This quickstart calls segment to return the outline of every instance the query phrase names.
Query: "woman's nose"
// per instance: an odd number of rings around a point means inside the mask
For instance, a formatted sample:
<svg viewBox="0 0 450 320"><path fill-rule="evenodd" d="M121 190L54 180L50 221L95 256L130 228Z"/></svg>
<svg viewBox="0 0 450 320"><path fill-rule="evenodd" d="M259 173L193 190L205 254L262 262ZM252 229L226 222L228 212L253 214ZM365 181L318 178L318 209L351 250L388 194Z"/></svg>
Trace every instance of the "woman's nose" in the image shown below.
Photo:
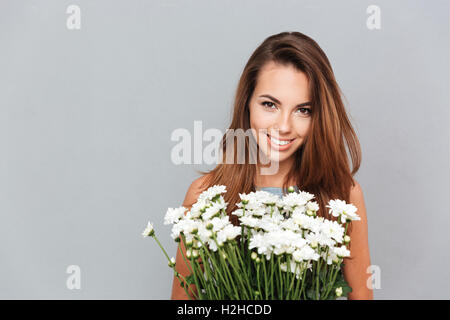
<svg viewBox="0 0 450 320"><path fill-rule="evenodd" d="M291 127L289 114L287 113L280 113L274 126L274 129L278 130L279 132L283 134L284 133L290 132Z"/></svg>

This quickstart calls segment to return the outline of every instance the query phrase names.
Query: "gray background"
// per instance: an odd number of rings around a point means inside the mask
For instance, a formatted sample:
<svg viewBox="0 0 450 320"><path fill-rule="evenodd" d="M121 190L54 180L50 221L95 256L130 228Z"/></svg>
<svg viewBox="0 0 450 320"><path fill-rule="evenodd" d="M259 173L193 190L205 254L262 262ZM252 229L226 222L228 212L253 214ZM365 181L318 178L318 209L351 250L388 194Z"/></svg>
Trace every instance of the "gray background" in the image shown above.
<svg viewBox="0 0 450 320"><path fill-rule="evenodd" d="M194 170L212 168L205 165L174 165L170 158L172 130L185 128L192 132L194 120L203 120L203 129L216 128L224 131L230 120L232 99L240 73L251 53L267 36L283 31L301 31L316 40L330 59L337 79L345 94L347 106L362 145L363 163L356 177L363 189L367 208L372 263L381 267L381 289L375 290L375 299L450 298L449 211L445 202L449 191L449 90L449 1L175 1L62 1L0 0L0 299L170 299L172 275L159 248L152 239L143 239L140 235L148 220L153 221L161 241L173 256L176 248L170 237L170 227L162 224L167 207L180 205L190 184L197 175ZM371 3L381 7L381 30L368 30L366 9ZM66 9L72 3L81 7L81 30L68 30ZM79 265L81 269L81 290L69 290L66 286L68 265Z"/></svg>

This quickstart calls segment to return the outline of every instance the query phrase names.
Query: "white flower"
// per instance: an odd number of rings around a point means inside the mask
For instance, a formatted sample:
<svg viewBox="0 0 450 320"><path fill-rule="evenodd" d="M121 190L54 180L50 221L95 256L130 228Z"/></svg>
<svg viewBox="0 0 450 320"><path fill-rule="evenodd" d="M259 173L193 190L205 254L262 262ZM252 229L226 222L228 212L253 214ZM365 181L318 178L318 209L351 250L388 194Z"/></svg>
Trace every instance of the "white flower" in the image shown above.
<svg viewBox="0 0 450 320"><path fill-rule="evenodd" d="M205 200L209 201L211 200L218 195L222 194L226 192L226 186L222 185L215 185L209 188L205 191L200 194L198 198L200 200Z"/></svg>
<svg viewBox="0 0 450 320"><path fill-rule="evenodd" d="M318 219L310 216L304 215L306 214L294 212L292 216L293 221L301 227L301 228L311 230L309 231L318 232L320 229L321 224L321 220Z"/></svg>
<svg viewBox="0 0 450 320"><path fill-rule="evenodd" d="M258 254L262 255L260 254L270 255L270 245L265 237L260 233L255 233L257 234L253 234L250 240L249 247L250 250L254 248L257 248Z"/></svg>
<svg viewBox="0 0 450 320"><path fill-rule="evenodd" d="M202 227L199 227L198 235L203 243L207 242L211 238L213 234L211 230L205 229L207 228L203 225Z"/></svg>
<svg viewBox="0 0 450 320"><path fill-rule="evenodd" d="M280 222L279 226L287 230L296 231L300 231L300 229L299 225L294 222L293 219L288 219ZM276 225L275 223L274 225Z"/></svg>
<svg viewBox="0 0 450 320"><path fill-rule="evenodd" d="M172 224L177 223L180 219L184 217L184 212L188 209L182 206L178 208L168 208L168 209L164 218L164 224Z"/></svg>
<svg viewBox="0 0 450 320"><path fill-rule="evenodd" d="M199 222L188 218L187 218L180 220L177 224L177 226L181 229L179 230L185 234L185 235L193 233L196 229L198 231L199 226Z"/></svg>
<svg viewBox="0 0 450 320"><path fill-rule="evenodd" d="M320 230L323 234L330 238L333 238L336 242L341 243L342 243L345 230L340 224L335 221L325 220L322 225L321 229Z"/></svg>
<svg viewBox="0 0 450 320"><path fill-rule="evenodd" d="M291 211L296 207L300 207L304 206L307 202L308 201L297 193L290 193L284 196L283 195L282 201L283 209L286 211Z"/></svg>
<svg viewBox="0 0 450 320"><path fill-rule="evenodd" d="M257 226L262 229L268 232L274 231L279 229L279 225L274 221L273 220L266 217L263 217L263 218L259 220L259 223L257 223ZM258 222L258 220L259 219L254 219L254 221Z"/></svg>
<svg viewBox="0 0 450 320"><path fill-rule="evenodd" d="M350 252L346 247L345 245L340 247L334 248L334 253L340 258L342 258L350 256Z"/></svg>
<svg viewBox="0 0 450 320"><path fill-rule="evenodd" d="M221 210L226 208L226 204L225 203L215 202L211 202L209 207L207 207L205 211L201 216L204 221L209 220L216 216L219 216Z"/></svg>
<svg viewBox="0 0 450 320"><path fill-rule="evenodd" d="M318 206L317 202L313 202L315 201L312 202L308 202L306 206L306 209L314 212L319 210L319 206Z"/></svg>
<svg viewBox="0 0 450 320"><path fill-rule="evenodd" d="M309 246L307 244L300 249L295 251L294 250L293 257L296 262L300 262L304 261L313 260L317 261L320 257L319 254L315 253L317 252Z"/></svg>
<svg viewBox="0 0 450 320"><path fill-rule="evenodd" d="M204 210L208 204L209 202L203 199L198 199L196 203L193 204L191 209L190 211L192 216L196 218L200 217L202 213L202 210Z"/></svg>
<svg viewBox="0 0 450 320"><path fill-rule="evenodd" d="M328 205L326 207L330 208L329 212L335 217L340 217L341 222L344 223L348 220L360 220L360 218L356 213L357 209L354 205L350 204L347 204L344 200L340 200L339 199L335 200L330 200Z"/></svg>
<svg viewBox="0 0 450 320"><path fill-rule="evenodd" d="M225 235L227 240L229 240L229 241L234 239L241 233L241 229L240 227L229 224L220 232L223 232Z"/></svg>
<svg viewBox="0 0 450 320"><path fill-rule="evenodd" d="M339 297L341 296L343 292L342 287L338 287L337 289L336 287L335 293L336 291L336 296Z"/></svg>
<svg viewBox="0 0 450 320"><path fill-rule="evenodd" d="M323 251L321 255L324 260L326 260L327 264L330 265L339 261L338 257L336 255L333 250L334 248L335 247L330 247L330 251L328 253L324 252Z"/></svg>
<svg viewBox="0 0 450 320"><path fill-rule="evenodd" d="M321 232L315 233L316 232L306 233L305 237L310 244L311 248L312 247L317 245L330 247L334 246L335 242L335 241L327 235Z"/></svg>
<svg viewBox="0 0 450 320"><path fill-rule="evenodd" d="M178 238L180 235L181 230L182 230L180 225L178 224L174 224L172 227L171 233L171 237L174 239Z"/></svg>
<svg viewBox="0 0 450 320"><path fill-rule="evenodd" d="M230 214L232 214L235 215L239 217L243 216L244 214L244 213L243 209L238 209L234 211Z"/></svg>
<svg viewBox="0 0 450 320"><path fill-rule="evenodd" d="M154 228L152 223L148 222L148 224L144 231L142 232L142 236L145 237L153 236L154 234Z"/></svg>
<svg viewBox="0 0 450 320"><path fill-rule="evenodd" d="M266 191L259 190L261 191L251 192L248 194L239 194L240 198L241 198L241 202L236 205L240 208L242 208L245 206L246 210L257 210L259 207L264 209L265 205L273 205L277 204L280 200L279 196Z"/></svg>
<svg viewBox="0 0 450 320"><path fill-rule="evenodd" d="M210 221L210 222L213 226L212 232L218 232L218 231L223 229L226 225L230 224L230 222L228 216L225 216L221 218L215 217L211 220Z"/></svg>
<svg viewBox="0 0 450 320"><path fill-rule="evenodd" d="M241 224L252 228L259 228L261 219L257 219L249 216L243 216L239 219L241 223Z"/></svg>

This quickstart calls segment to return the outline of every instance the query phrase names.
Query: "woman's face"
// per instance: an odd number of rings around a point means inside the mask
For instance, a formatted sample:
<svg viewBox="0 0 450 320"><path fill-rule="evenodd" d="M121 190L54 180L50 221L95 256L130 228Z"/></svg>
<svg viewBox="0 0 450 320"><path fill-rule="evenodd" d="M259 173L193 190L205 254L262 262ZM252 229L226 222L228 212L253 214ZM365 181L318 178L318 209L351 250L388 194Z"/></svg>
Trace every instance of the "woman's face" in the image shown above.
<svg viewBox="0 0 450 320"><path fill-rule="evenodd" d="M249 103L250 117L250 125L252 129L256 130L256 134L255 138L262 151L271 161L282 162L291 157L295 152L304 142L309 131L311 120L311 104L308 87L308 80L306 76L303 72L297 70L292 66L285 66L272 62L268 62L260 71L254 91Z"/></svg>

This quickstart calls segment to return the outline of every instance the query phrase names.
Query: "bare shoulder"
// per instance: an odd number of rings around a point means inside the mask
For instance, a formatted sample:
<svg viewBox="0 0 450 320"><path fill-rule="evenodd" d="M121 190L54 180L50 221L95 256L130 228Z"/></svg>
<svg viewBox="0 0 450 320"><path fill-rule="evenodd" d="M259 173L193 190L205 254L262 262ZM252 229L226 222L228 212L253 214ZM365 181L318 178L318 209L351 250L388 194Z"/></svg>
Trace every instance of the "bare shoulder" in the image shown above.
<svg viewBox="0 0 450 320"><path fill-rule="evenodd" d="M353 181L354 185L351 187L350 194L350 203L351 203L357 207L357 212L361 217L361 215L365 216L366 215L366 211L364 197L363 191L360 184L354 178Z"/></svg>
<svg viewBox="0 0 450 320"><path fill-rule="evenodd" d="M355 198L357 198L363 196L363 192L361 186L356 179L353 179L353 186L351 187L350 194L350 199Z"/></svg>
<svg viewBox="0 0 450 320"><path fill-rule="evenodd" d="M183 204L184 207L189 207L193 205L197 200L199 195L206 189L204 186L205 180L207 179L208 175L203 175L192 182L187 191Z"/></svg>

